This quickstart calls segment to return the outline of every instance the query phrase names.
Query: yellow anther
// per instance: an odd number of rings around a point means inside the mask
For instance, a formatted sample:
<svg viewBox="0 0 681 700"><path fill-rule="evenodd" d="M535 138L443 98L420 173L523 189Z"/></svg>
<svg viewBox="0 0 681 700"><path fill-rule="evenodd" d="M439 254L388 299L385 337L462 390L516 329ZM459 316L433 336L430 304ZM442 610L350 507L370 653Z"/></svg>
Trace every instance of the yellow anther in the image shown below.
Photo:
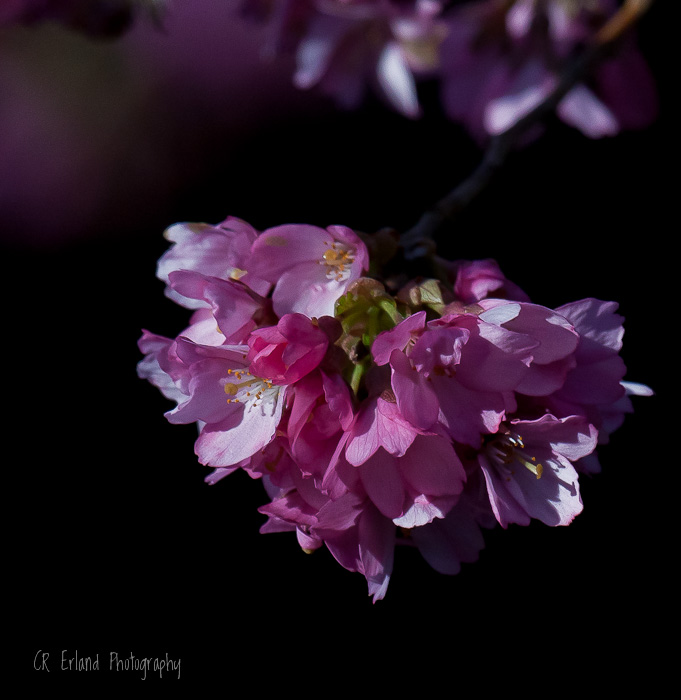
<svg viewBox="0 0 681 700"><path fill-rule="evenodd" d="M516 455L516 459L524 466L535 475L537 479L541 478L543 471L543 467L540 463L536 463L536 458L531 456L531 460L527 460L520 456L521 455Z"/></svg>
<svg viewBox="0 0 681 700"><path fill-rule="evenodd" d="M248 273L246 272L248 271L237 268L233 268L229 274L230 278L235 280L239 280L240 279Z"/></svg>
<svg viewBox="0 0 681 700"><path fill-rule="evenodd" d="M491 455L502 464L509 465L516 461L522 465L535 475L537 479L541 478L543 472L543 468L542 464L538 463L535 456L529 455L523 451L525 447L522 437L516 434L508 433L490 443Z"/></svg>
<svg viewBox="0 0 681 700"><path fill-rule="evenodd" d="M269 404L270 399L273 398L270 394L270 390L275 390L278 396L278 387L274 387L271 380L253 376L249 371L237 369L227 369L227 375L237 381L226 381L223 386L224 391L229 397L226 403L240 403L246 405L249 411L252 406L258 406L265 402Z"/></svg>
<svg viewBox="0 0 681 700"><path fill-rule="evenodd" d="M324 260L328 263L334 263L347 257L347 253L344 251L339 251L334 248L328 248L323 255Z"/></svg>
<svg viewBox="0 0 681 700"><path fill-rule="evenodd" d="M354 260L354 250L342 243L334 242L330 244L325 242L327 248L318 263L327 267L327 278L339 281L346 279L349 272L348 267Z"/></svg>

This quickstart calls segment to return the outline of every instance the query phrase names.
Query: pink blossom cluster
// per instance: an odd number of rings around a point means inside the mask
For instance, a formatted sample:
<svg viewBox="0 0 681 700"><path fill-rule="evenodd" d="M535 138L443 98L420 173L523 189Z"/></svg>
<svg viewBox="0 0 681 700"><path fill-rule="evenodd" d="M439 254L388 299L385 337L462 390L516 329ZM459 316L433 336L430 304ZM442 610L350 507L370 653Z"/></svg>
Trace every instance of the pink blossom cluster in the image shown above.
<svg viewBox="0 0 681 700"><path fill-rule="evenodd" d="M359 107L368 88L378 94L399 112L411 118L421 115L420 86L425 79L439 83L443 108L448 117L465 125L476 138L483 140L508 128L552 92L566 66L618 7L616 0L470 0L454 3L443 0L241 0L241 11L266 24L270 33L266 49L267 54L289 52L295 56L294 84L302 88L317 86L346 107ZM645 127L657 116L657 99L654 79L630 34L594 72L572 88L559 104L558 117L591 138L611 136L622 130Z"/></svg>
<svg viewBox="0 0 681 700"><path fill-rule="evenodd" d="M173 339L144 331L138 346L144 355L137 371L176 405L165 414L170 424L197 424L196 454L200 463L212 469L205 480L212 485L238 469L263 482L269 501L258 510L267 517L261 532L295 532L300 547L308 553L325 546L344 568L363 574L374 602L386 596L397 546L416 547L434 570L455 575L463 563L475 561L484 545L484 528L539 521L549 526L567 526L582 510L579 475L599 471L596 445L604 443L632 409L631 394L650 395L649 387L624 381L625 365L620 355L624 324L615 303L589 298L552 309L534 303L489 260L448 262L446 280L415 279L394 290L373 274L366 238L343 226L283 225L260 231L232 216L218 225L176 223L165 232L170 245L156 269L170 299L191 311L189 326Z"/></svg>

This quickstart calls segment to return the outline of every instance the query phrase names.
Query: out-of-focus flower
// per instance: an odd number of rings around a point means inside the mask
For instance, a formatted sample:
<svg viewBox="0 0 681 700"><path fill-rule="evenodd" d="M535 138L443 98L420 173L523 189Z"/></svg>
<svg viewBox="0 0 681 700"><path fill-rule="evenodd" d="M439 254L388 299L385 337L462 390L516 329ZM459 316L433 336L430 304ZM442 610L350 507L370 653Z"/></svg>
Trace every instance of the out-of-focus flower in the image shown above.
<svg viewBox="0 0 681 700"><path fill-rule="evenodd" d="M240 219L229 218L217 226L183 224L169 229L170 248L157 267L171 298L192 311L189 326L173 340L145 331L138 345L145 356L137 371L176 405L165 414L171 423L197 423L199 433L194 449L200 462L214 469L205 479L213 485L239 468L263 482L269 501L258 510L267 517L262 533L293 532L304 552L326 547L343 567L363 574L374 602L385 596L400 546L414 546L437 571L454 575L483 549L485 529L539 521L549 526L566 526L582 511L579 472L594 472L595 449L621 423L630 393L651 394L647 386L625 383L621 357L622 321L614 304L589 298L554 310L531 302L518 286L506 279L495 261L454 261L445 285L436 280L413 280L392 295L379 279L363 277L370 265L364 240L349 228L285 225L258 232Z"/></svg>
<svg viewBox="0 0 681 700"><path fill-rule="evenodd" d="M577 53L618 9L614 0L471 0L461 3L448 3L441 0L246 0L238 4L242 13L270 30L262 52L269 57L285 54L294 56L293 83L303 89L315 87L333 96L340 105L354 109L364 101L368 89L381 96L394 110L414 119L422 114L418 88L425 79L439 82L444 110L449 117L464 124L479 141L505 130L549 96ZM631 33L620 39L605 58L563 97L556 110L559 118L593 139L649 125L657 115L656 85Z"/></svg>
<svg viewBox="0 0 681 700"><path fill-rule="evenodd" d="M296 54L297 67L293 79L296 86L306 88L318 85L347 108L357 108L363 100L368 86L384 98L389 105L404 115L413 118L421 114L416 81L420 78L432 74L437 64L438 45L442 37L442 27L439 20L441 5L437 0L418 0L406 3L389 0L379 0L374 2L353 2L317 3L317 13L310 20L306 34L299 43Z"/></svg>
<svg viewBox="0 0 681 700"><path fill-rule="evenodd" d="M358 108L369 89L385 100L387 104L407 117L414 118L421 114L417 85L419 80L434 75L438 62L438 50L445 31L441 18L443 3L439 0L288 0L278 2L251 0L242 4L242 13L265 23L270 29L269 39L263 51L268 55L293 54L295 62L293 83L302 90L316 87L330 95L341 105L350 109Z"/></svg>
<svg viewBox="0 0 681 700"><path fill-rule="evenodd" d="M561 74L582 44L589 40L616 8L612 0L595 0L588 2L567 2L563 0L516 0L509 2L494 0L480 0L454 9L447 17L447 35L442 45L441 58L442 99L446 113L454 120L462 122L481 141L510 127L545 99L556 86ZM653 78L632 36L628 36L588 75L570 90L560 102L556 111L559 118L591 138L611 136L623 130L648 126L657 114L657 97Z"/></svg>
<svg viewBox="0 0 681 700"><path fill-rule="evenodd" d="M136 13L143 10L156 17L162 9L167 0L4 0L0 9L0 25L14 23L32 24L47 21L56 21L92 36L118 36L130 26Z"/></svg>

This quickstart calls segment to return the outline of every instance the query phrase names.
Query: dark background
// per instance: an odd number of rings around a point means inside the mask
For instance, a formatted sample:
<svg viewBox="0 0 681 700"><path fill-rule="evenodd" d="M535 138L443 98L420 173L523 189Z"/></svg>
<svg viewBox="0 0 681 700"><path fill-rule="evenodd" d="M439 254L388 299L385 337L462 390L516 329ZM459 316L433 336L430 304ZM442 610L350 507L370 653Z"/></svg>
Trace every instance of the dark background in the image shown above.
<svg viewBox="0 0 681 700"><path fill-rule="evenodd" d="M372 605L363 576L343 570L325 550L305 556L291 534L260 535L257 507L267 501L260 484L239 472L209 488L193 453L194 426L170 426L162 415L170 403L135 374L141 328L172 336L183 329L188 313L168 301L154 276L156 260L167 247L161 232L175 220L217 222L233 214L261 229L282 223L344 224L365 231L412 226L422 211L474 170L482 152L461 130L441 117L432 85L424 88L427 117L409 122L370 99L361 111L344 113L319 96L294 92L284 81L285 68L245 68L242 83L228 69L230 57L243 51L212 26L172 24L159 39L123 40L136 57L123 73L107 64L122 42L102 45L53 29L0 34L0 46L20 68L42 50L37 91L22 78L5 86L1 117L12 122L47 112L49 129L39 123L4 161L0 218L5 311L4 372L8 387L4 420L6 528L9 629L13 666L33 684L91 686L115 681L138 685L139 673L59 673L61 651L108 660L108 654L182 658L182 685L215 679L226 694L279 689L318 695L334 688L388 694L410 679L427 692L444 684L453 696L465 682L485 690L496 678L520 691L547 679L546 691L658 683L666 668L660 643L675 614L669 525L678 464L670 397L675 376L673 288L677 255L675 124L663 9L656 6L640 27L640 42L658 81L662 112L654 126L595 142L553 121L542 138L511 156L503 172L457 222L442 249L456 258L491 258L537 302L551 307L590 296L618 301L626 323L624 355L630 380L652 385L657 396L635 400L636 412L600 454L604 472L581 483L585 510L569 528L551 529L539 524L491 532L479 561L452 578L436 574L413 551L398 551L387 598ZM226 55L206 52L216 74L199 81L182 56L172 72L144 81L146 72L164 65L178 45L164 46L181 25L183 47L202 30ZM100 73L72 82L73 68L59 63L66 46L71 59L106 64ZM49 675L32 670L37 651L49 651L54 670ZM13 112L8 96L45 98ZM55 94L70 101L67 111L46 87L64 81ZM7 165L32 160L28 176ZM72 128L79 151L61 134Z"/></svg>

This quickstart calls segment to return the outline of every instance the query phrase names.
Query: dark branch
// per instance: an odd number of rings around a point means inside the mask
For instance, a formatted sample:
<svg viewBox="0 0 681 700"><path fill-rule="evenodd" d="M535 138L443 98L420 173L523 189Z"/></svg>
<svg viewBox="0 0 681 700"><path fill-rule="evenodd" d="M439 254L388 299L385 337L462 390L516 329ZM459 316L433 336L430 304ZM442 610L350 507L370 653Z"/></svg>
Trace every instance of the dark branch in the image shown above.
<svg viewBox="0 0 681 700"><path fill-rule="evenodd" d="M595 36L593 41L572 62L562 74L557 85L547 98L509 128L492 139L479 165L471 175L423 214L415 225L400 236L400 243L405 259L410 260L431 256L436 251L435 233L480 194L491 181L519 140L529 129L551 115L565 95L606 55L613 43L623 35L643 14L650 6L653 0L626 0L622 6Z"/></svg>

